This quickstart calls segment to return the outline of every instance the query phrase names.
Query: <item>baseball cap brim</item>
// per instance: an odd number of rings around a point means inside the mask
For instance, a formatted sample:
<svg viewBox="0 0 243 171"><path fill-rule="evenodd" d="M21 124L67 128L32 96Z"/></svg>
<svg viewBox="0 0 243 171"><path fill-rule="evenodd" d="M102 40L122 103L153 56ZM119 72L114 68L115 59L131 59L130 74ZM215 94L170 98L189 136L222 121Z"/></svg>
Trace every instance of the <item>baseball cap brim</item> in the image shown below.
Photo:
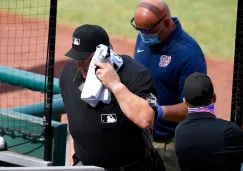
<svg viewBox="0 0 243 171"><path fill-rule="evenodd" d="M64 55L66 56L76 60L83 60L90 56L92 53L93 52L83 52L77 51L73 49L71 49Z"/></svg>

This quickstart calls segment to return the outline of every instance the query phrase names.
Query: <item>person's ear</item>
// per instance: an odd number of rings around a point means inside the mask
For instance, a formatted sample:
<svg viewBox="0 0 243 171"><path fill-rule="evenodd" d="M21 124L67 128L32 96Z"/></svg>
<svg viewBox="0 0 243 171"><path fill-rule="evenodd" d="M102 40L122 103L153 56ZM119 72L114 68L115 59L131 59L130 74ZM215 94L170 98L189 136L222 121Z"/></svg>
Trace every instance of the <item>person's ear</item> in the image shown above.
<svg viewBox="0 0 243 171"><path fill-rule="evenodd" d="M213 103L215 103L217 98L215 93L213 96Z"/></svg>
<svg viewBox="0 0 243 171"><path fill-rule="evenodd" d="M165 21L164 22L166 27L168 27L170 23L170 20L169 19L165 19Z"/></svg>
<svg viewBox="0 0 243 171"><path fill-rule="evenodd" d="M185 98L183 98L183 101L186 106L188 106L188 104Z"/></svg>
<svg viewBox="0 0 243 171"><path fill-rule="evenodd" d="M164 25L166 28L169 27L170 23L171 23L171 19L168 17L166 17L163 21Z"/></svg>

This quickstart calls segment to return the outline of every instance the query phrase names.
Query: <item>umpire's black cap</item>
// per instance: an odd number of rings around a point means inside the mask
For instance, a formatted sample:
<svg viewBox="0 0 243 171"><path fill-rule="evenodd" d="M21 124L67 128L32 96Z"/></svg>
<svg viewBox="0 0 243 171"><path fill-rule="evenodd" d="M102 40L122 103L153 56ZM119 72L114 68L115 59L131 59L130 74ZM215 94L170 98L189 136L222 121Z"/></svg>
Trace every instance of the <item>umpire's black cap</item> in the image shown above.
<svg viewBox="0 0 243 171"><path fill-rule="evenodd" d="M205 74L197 72L195 72L187 77L184 84L184 95L186 102L194 106L202 106L207 105L212 101L214 94L214 89L213 84L210 78Z"/></svg>
<svg viewBox="0 0 243 171"><path fill-rule="evenodd" d="M83 60L90 56L93 52L95 52L97 46L101 44L108 46L110 45L109 37L106 31L101 27L97 25L84 24L76 28L73 34L72 41L72 48L64 55L77 60Z"/></svg>

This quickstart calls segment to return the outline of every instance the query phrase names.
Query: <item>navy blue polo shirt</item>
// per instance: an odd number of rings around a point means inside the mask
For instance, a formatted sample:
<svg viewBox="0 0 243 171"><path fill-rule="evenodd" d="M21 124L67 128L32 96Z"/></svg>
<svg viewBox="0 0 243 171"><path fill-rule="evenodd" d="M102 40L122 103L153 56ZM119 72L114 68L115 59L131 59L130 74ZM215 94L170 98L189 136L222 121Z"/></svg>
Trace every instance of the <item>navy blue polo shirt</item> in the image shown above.
<svg viewBox="0 0 243 171"><path fill-rule="evenodd" d="M172 19L176 25L175 29L170 35L163 43L153 46L149 46L144 44L139 34L138 33L134 54L134 59L138 61L144 65L151 70L153 78L158 94L158 100L160 105L174 105L183 102L183 90L184 82L187 77L194 72L201 72L206 74L206 63L204 55L200 47L196 41L188 34L183 30L179 20L173 17ZM174 136L175 129L178 123L172 122L166 120L160 119L155 120L155 135L170 135Z"/></svg>

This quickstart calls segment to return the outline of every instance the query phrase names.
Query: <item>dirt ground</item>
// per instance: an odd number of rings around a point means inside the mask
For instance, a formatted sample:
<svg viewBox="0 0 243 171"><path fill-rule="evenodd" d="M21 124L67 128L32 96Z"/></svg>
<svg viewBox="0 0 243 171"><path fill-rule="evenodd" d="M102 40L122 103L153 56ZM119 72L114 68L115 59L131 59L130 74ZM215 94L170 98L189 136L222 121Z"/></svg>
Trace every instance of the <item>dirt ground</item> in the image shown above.
<svg viewBox="0 0 243 171"><path fill-rule="evenodd" d="M3 65L11 67L24 69L24 70L43 74L45 68L46 44L42 43L46 40L48 33L47 28L49 24L42 21L31 18L15 16L0 12L0 65ZM232 83L233 69L233 62L218 60L212 57L207 57L207 61L208 73L212 79L214 84L217 96L216 111L216 115L221 118L229 120L230 116ZM0 87L0 107L5 108L38 102L43 100L43 94L25 89L7 85L1 82ZM74 28L58 24L57 27L56 46L55 69L55 76L57 79L63 67L70 59L64 56L65 52L67 52L71 46L72 35ZM134 41L121 38L115 36L111 36L111 41L116 52L126 54L133 56ZM61 121L66 122L66 116L64 115ZM73 152L72 147L71 149L71 155Z"/></svg>

